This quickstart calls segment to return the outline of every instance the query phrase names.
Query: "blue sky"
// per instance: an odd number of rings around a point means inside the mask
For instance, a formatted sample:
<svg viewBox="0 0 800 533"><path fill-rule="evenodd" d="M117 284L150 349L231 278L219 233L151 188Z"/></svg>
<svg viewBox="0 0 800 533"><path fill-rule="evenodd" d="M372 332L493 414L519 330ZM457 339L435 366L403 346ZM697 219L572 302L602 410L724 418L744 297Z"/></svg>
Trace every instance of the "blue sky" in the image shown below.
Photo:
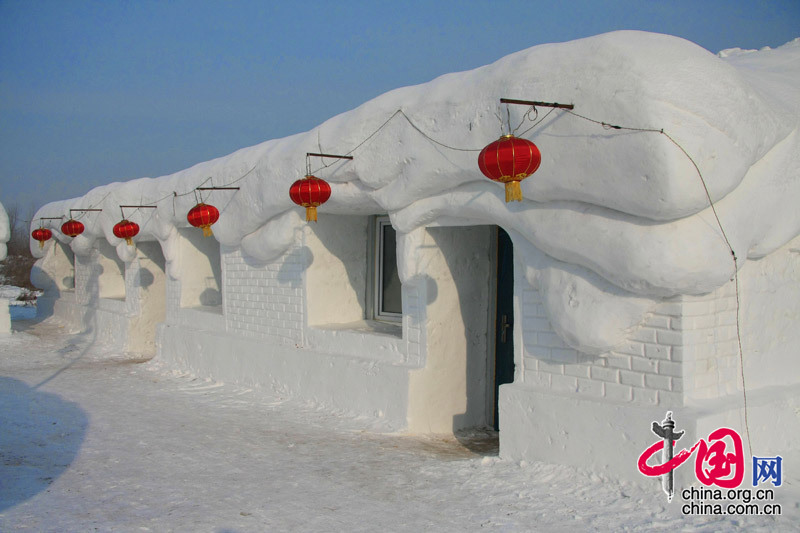
<svg viewBox="0 0 800 533"><path fill-rule="evenodd" d="M730 47L755 48L778 46L800 35L800 0L748 1L727 0L543 1L312 1L187 0L161 1L0 0L0 201L7 206L17 201L22 208L81 195L96 185L142 177L164 175L263 141L301 132L393 88L425 82L445 73L476 68L513 52L543 43L565 41L619 29L635 29L680 35L714 52Z"/></svg>

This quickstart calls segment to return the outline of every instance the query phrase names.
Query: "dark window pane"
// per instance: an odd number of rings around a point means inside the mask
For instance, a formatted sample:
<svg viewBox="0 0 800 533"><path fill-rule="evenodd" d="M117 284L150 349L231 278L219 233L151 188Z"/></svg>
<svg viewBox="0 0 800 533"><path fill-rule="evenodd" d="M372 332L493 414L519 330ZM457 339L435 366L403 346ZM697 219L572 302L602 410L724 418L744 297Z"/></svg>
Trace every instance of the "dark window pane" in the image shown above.
<svg viewBox="0 0 800 533"><path fill-rule="evenodd" d="M382 226L382 235L383 239L381 264L382 268L382 301L381 312L398 313L402 313L401 294L401 283L399 279L397 268L396 247L396 231L388 224Z"/></svg>

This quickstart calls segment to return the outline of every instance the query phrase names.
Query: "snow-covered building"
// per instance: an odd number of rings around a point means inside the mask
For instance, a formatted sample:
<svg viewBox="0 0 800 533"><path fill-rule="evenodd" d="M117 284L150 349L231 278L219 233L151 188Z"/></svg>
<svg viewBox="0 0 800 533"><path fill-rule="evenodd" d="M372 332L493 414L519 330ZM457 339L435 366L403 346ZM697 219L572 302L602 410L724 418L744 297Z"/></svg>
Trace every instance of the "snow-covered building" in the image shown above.
<svg viewBox="0 0 800 533"><path fill-rule="evenodd" d="M10 239L11 235L11 230L8 215L2 203L0 203L0 261L5 260L7 256L7 243ZM6 298L0 298L0 335L5 335L11 333L11 323L8 302Z"/></svg>
<svg viewBox="0 0 800 533"><path fill-rule="evenodd" d="M396 89L305 133L260 144L171 175L106 185L81 197L45 205L36 218L78 215L86 230L72 239L51 224L55 237L42 249L31 279L46 292L41 307L80 330L90 330L128 351L155 355L166 364L220 380L265 387L330 408L373 418L392 429L435 434L499 423L501 456L590 466L623 477L639 477L634 460L653 440L649 424L671 410L692 439L724 424L743 431L743 376L754 452L776 453L797 448L800 431L800 363L795 348L800 340L800 133L800 41L761 51L730 50L714 55L684 39L627 30L523 51L476 70L446 75L420 86ZM523 202L505 203L502 186L485 179L477 167L477 151L509 130L535 142L542 152L542 167L522 184ZM311 160L313 172L331 184L332 198L319 209L319 223L307 223L288 195L290 184L303 176L308 152L353 155L353 160ZM186 215L200 197L221 210L211 239L187 224ZM124 213L142 228L131 245L113 235L122 205L150 205ZM573 110L500 105L500 97L575 104ZM240 190L195 190L200 186L236 187Z"/></svg>

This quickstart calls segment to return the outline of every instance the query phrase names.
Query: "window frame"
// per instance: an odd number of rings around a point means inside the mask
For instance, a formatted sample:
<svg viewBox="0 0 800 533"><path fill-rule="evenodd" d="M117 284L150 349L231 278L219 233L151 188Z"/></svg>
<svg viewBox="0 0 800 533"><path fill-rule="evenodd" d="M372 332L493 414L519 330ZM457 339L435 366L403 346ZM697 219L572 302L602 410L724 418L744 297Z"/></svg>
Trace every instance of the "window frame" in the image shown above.
<svg viewBox="0 0 800 533"><path fill-rule="evenodd" d="M370 217L372 218L369 225L368 274L367 319L389 322L401 322L403 313L383 311L383 285L384 267L383 263L384 251L384 228L388 226L393 229L389 217L384 215ZM402 283L401 285L401 300L402 298Z"/></svg>

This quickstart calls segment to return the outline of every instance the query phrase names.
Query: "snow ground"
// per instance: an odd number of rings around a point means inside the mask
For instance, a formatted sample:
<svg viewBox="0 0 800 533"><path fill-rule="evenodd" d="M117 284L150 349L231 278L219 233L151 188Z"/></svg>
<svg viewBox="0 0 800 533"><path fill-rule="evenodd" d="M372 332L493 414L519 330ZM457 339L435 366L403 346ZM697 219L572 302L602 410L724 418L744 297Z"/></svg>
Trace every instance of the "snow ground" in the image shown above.
<svg viewBox="0 0 800 533"><path fill-rule="evenodd" d="M197 379L169 371L156 361L141 363L110 352L87 334L71 335L55 322L14 321L15 334L0 341L0 531L580 531L599 530L766 531L797 530L798 490L787 481L777 492L785 516L736 518L681 517L677 498L670 506L656 484L650 489L602 478L573 468L543 463L514 463L472 451L453 438L425 438L364 432L362 421L337 417L258 391Z"/></svg>

